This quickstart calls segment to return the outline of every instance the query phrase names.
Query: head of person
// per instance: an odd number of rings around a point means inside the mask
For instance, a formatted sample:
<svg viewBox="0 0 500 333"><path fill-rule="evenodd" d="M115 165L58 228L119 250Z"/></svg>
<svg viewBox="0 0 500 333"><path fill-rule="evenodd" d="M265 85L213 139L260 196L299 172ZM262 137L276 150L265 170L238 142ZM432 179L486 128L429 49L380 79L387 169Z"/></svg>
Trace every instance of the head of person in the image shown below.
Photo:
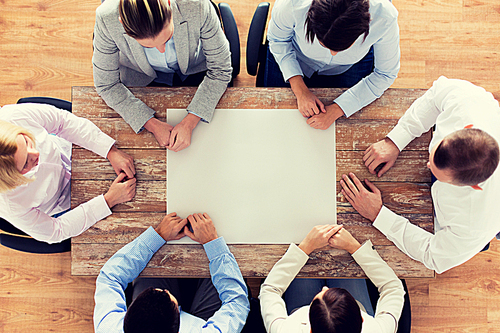
<svg viewBox="0 0 500 333"><path fill-rule="evenodd" d="M142 292L130 305L127 310L124 320L124 333L140 333L144 332L153 333L178 333L180 325L180 316L178 303L175 297L166 290L150 287Z"/></svg>
<svg viewBox="0 0 500 333"><path fill-rule="evenodd" d="M4 121L0 121L0 194L32 181L32 179L23 176L38 164L39 156L40 155L35 146L35 138L29 131L19 126Z"/></svg>
<svg viewBox="0 0 500 333"><path fill-rule="evenodd" d="M340 288L330 288L324 287L322 291L315 296L310 306L309 317L312 333L360 333L362 328L362 318L359 306L351 294L347 290Z"/></svg>
<svg viewBox="0 0 500 333"><path fill-rule="evenodd" d="M316 37L321 45L329 49L333 55L347 49L362 35L364 35L364 40L369 32L370 15L369 12L369 0L313 0L311 5L308 11L305 23L306 33L306 40L312 43Z"/></svg>
<svg viewBox="0 0 500 333"><path fill-rule="evenodd" d="M499 146L497 141L487 133L479 129L470 128L467 128L451 133L432 149L429 161L427 165L434 175L439 181L459 186L474 186L487 180L495 171L499 163Z"/></svg>
<svg viewBox="0 0 500 333"><path fill-rule="evenodd" d="M119 7L119 17L126 33L131 37L137 40L143 47L156 48L161 52L165 52L165 44L173 35L173 23L171 19L172 15L171 7L168 0L120 0Z"/></svg>

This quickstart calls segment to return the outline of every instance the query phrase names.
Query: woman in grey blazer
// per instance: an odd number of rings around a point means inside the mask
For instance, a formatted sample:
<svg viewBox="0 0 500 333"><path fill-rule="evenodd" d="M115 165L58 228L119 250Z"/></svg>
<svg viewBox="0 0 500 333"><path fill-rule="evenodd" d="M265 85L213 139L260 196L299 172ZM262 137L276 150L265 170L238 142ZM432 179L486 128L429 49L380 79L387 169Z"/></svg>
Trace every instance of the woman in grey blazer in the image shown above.
<svg viewBox="0 0 500 333"><path fill-rule="evenodd" d="M144 128L153 133L160 145L175 151L182 150L190 145L192 131L200 120L210 122L217 104L231 79L232 69L230 59L229 44L222 30L218 16L209 0L107 0L97 9L94 36L93 70L95 87L98 93L110 107L120 114L137 134ZM174 127L154 117L155 111L134 96L127 87L132 86L146 86L150 84L171 85L186 85L199 84L197 92L187 108L188 113L182 121Z"/></svg>

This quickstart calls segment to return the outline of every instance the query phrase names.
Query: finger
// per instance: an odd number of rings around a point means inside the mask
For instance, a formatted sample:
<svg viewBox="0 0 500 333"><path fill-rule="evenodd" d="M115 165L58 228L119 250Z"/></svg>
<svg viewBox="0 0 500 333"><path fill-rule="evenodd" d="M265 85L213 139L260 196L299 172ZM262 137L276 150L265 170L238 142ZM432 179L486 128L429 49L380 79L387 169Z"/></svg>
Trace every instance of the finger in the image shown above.
<svg viewBox="0 0 500 333"><path fill-rule="evenodd" d="M372 145L370 145L365 151L364 153L365 155L371 153L372 151Z"/></svg>
<svg viewBox="0 0 500 333"><path fill-rule="evenodd" d="M307 117L307 116L304 110L299 110L299 111L302 115L303 117Z"/></svg>
<svg viewBox="0 0 500 333"><path fill-rule="evenodd" d="M182 231L178 233L174 239L174 240L178 240L186 236L185 232L183 231Z"/></svg>
<svg viewBox="0 0 500 333"><path fill-rule="evenodd" d="M380 177L392 167L394 163L391 163L387 162L383 168L378 172L377 176Z"/></svg>
<svg viewBox="0 0 500 333"><path fill-rule="evenodd" d="M381 193L379 189L371 182L367 179L365 179L365 182L372 191L374 193L379 194Z"/></svg>
<svg viewBox="0 0 500 333"><path fill-rule="evenodd" d="M311 114L311 116L315 114L319 114L320 112L320 108L319 110L317 102L319 102L319 100L315 100L312 108L310 112L313 112L313 114Z"/></svg>
<svg viewBox="0 0 500 333"><path fill-rule="evenodd" d="M170 138L168 145L169 149L173 149L171 148L176 144L178 132L174 129L171 133Z"/></svg>
<svg viewBox="0 0 500 333"><path fill-rule="evenodd" d="M315 121L315 117L311 117L307 119L306 123L310 125L314 123Z"/></svg>
<svg viewBox="0 0 500 333"><path fill-rule="evenodd" d="M348 192L344 190L341 191L344 196L353 207L354 205L354 198L351 192Z"/></svg>
<svg viewBox="0 0 500 333"><path fill-rule="evenodd" d="M326 113L326 109L323 103L316 97L316 102L319 108L319 111L325 113Z"/></svg>
<svg viewBox="0 0 500 333"><path fill-rule="evenodd" d="M187 226L185 226L183 230L183 233L191 239L195 241L196 241L194 233L191 232Z"/></svg>
<svg viewBox="0 0 500 333"><path fill-rule="evenodd" d="M203 213L203 216L207 219L212 219L210 217L207 213Z"/></svg>
<svg viewBox="0 0 500 333"><path fill-rule="evenodd" d="M134 177L136 173L136 172L133 158L131 156L130 158L130 169L133 173Z"/></svg>
<svg viewBox="0 0 500 333"><path fill-rule="evenodd" d="M187 217L189 218L187 218L193 228L194 228L194 226L196 223L197 222L194 216L192 215L194 214L192 214Z"/></svg>
<svg viewBox="0 0 500 333"><path fill-rule="evenodd" d="M336 225L332 227L331 230L330 230L326 233L326 237L329 239L335 234L342 228L342 225Z"/></svg>
<svg viewBox="0 0 500 333"><path fill-rule="evenodd" d="M178 220L173 221L176 223L177 223L173 228L173 230L177 233L179 233L187 224L187 219L182 219L178 218Z"/></svg>
<svg viewBox="0 0 500 333"><path fill-rule="evenodd" d="M120 172L117 177L114 181L113 183L119 183L121 182L125 179L126 175L125 173L121 172Z"/></svg>
<svg viewBox="0 0 500 333"><path fill-rule="evenodd" d="M176 212L173 212L168 214L165 216L173 217L177 216Z"/></svg>
<svg viewBox="0 0 500 333"><path fill-rule="evenodd" d="M344 181L347 185L351 192L355 195L359 192L358 188L356 188L356 187L352 181L351 178L346 175L343 175L343 179Z"/></svg>
<svg viewBox="0 0 500 333"><path fill-rule="evenodd" d="M354 173L350 173L349 175L352 180L353 180L355 185L358 189L360 192L365 191L366 191L366 189L359 179L356 177Z"/></svg>

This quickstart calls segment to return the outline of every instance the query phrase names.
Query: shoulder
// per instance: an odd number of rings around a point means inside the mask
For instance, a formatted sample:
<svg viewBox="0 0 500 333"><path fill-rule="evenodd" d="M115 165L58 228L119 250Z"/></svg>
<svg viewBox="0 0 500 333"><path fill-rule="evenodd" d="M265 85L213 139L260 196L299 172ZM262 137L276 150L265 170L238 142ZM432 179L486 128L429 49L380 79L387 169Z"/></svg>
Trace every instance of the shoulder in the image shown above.
<svg viewBox="0 0 500 333"><path fill-rule="evenodd" d="M369 0L369 7L370 5L369 11L372 18L372 22L382 21L388 23L393 23L397 22L398 12L394 5L388 0Z"/></svg>
<svg viewBox="0 0 500 333"><path fill-rule="evenodd" d="M0 110L0 119L22 127L28 130L34 130L37 128L41 127L37 122L34 116L37 113L43 113L46 109L52 106L41 104L24 103L22 104L15 104L3 106Z"/></svg>
<svg viewBox="0 0 500 333"><path fill-rule="evenodd" d="M118 11L119 4L119 0L105 0L96 10L96 15L99 17L108 17L111 15L118 15L119 9Z"/></svg>

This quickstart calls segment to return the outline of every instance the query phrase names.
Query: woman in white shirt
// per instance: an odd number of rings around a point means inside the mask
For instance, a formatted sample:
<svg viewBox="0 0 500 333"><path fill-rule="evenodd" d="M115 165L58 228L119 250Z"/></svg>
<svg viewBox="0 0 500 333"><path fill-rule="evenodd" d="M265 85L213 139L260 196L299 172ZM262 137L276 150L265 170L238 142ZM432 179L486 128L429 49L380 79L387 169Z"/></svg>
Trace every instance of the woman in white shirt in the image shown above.
<svg viewBox="0 0 500 333"><path fill-rule="evenodd" d="M8 105L0 108L0 216L16 227L39 241L55 243L80 234L98 221L111 214L110 208L117 204L129 201L134 197L136 184L135 171L132 157L118 150L114 145L115 141L87 119L77 117L71 113L46 104L27 104ZM79 145L109 160L118 176L105 194L97 197L69 211L70 206L71 153L72 143Z"/></svg>
<svg viewBox="0 0 500 333"><path fill-rule="evenodd" d="M395 333L404 303L404 290L401 282L390 267L379 256L368 239L362 246L343 226L323 225L314 227L299 245L291 244L284 256L277 262L262 285L259 297L261 305L261 312L267 332L271 333L284 332L322 333L335 332L360 332ZM282 296L301 269L309 259L308 255L315 250L327 246L348 251L378 289L380 295L374 317L368 315L349 293L345 289L323 287L317 294L310 295L310 304L294 309L289 309L290 314L287 313L287 305ZM357 280L363 283L365 280Z"/></svg>

